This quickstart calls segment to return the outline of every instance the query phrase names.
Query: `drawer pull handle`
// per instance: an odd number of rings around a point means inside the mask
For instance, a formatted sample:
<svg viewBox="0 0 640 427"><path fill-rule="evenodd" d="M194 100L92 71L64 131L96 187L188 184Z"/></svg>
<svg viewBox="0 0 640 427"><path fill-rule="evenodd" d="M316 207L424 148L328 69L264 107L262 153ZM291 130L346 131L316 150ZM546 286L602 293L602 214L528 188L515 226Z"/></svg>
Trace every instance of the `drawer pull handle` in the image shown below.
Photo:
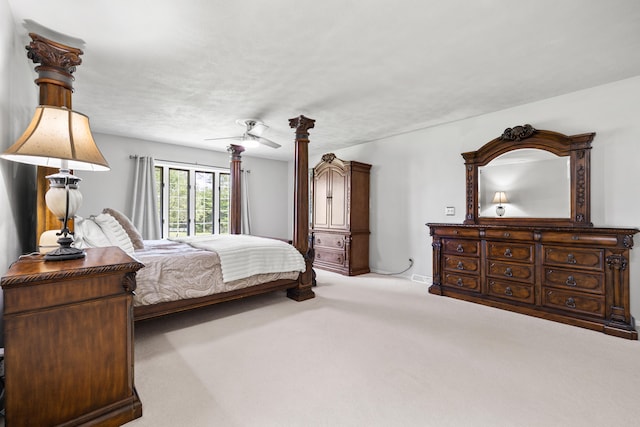
<svg viewBox="0 0 640 427"><path fill-rule="evenodd" d="M464 251L464 249L462 245L460 244L459 243L456 249L457 252L459 253L463 253Z"/></svg>
<svg viewBox="0 0 640 427"><path fill-rule="evenodd" d="M457 286L461 287L465 284L463 284L463 280L460 278L458 278L457 283L456 281Z"/></svg>
<svg viewBox="0 0 640 427"><path fill-rule="evenodd" d="M572 253L568 254L567 261L570 264L576 264L577 261L576 260L574 254L570 254Z"/></svg>
<svg viewBox="0 0 640 427"><path fill-rule="evenodd" d="M456 268L460 270L464 270L464 266L462 261L459 261Z"/></svg>
<svg viewBox="0 0 640 427"><path fill-rule="evenodd" d="M317 239L317 243L320 244L323 242L319 239Z"/></svg>
<svg viewBox="0 0 640 427"><path fill-rule="evenodd" d="M342 247L343 243L342 241L337 241L336 244L338 247Z"/></svg>
<svg viewBox="0 0 640 427"><path fill-rule="evenodd" d="M506 287L505 291L505 295L509 296L513 296L513 292L511 288L510 287Z"/></svg>
<svg viewBox="0 0 640 427"><path fill-rule="evenodd" d="M503 236L507 238L510 237L510 233L508 232L504 232Z"/></svg>
<svg viewBox="0 0 640 427"><path fill-rule="evenodd" d="M507 248L504 253L504 256L507 257L513 257L512 252L510 248Z"/></svg>
<svg viewBox="0 0 640 427"><path fill-rule="evenodd" d="M508 266L505 270L504 275L508 277L512 277L513 276L512 269L509 267Z"/></svg>
<svg viewBox="0 0 640 427"><path fill-rule="evenodd" d="M567 286L575 287L577 284L575 280L574 276L570 275L565 282Z"/></svg>
<svg viewBox="0 0 640 427"><path fill-rule="evenodd" d="M576 304L574 299L570 297L566 300L565 305L570 308L576 308Z"/></svg>
<svg viewBox="0 0 640 427"><path fill-rule="evenodd" d="M321 259L322 258L320 253L316 253L315 256L317 259Z"/></svg>

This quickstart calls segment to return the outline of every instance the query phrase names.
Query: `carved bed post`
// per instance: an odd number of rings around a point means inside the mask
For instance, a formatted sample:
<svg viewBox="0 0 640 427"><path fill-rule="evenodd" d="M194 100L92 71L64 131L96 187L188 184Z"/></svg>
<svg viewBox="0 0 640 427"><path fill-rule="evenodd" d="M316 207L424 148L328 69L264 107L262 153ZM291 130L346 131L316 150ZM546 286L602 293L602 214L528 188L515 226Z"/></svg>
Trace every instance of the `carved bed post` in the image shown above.
<svg viewBox="0 0 640 427"><path fill-rule="evenodd" d="M312 262L308 240L309 230L309 217L308 154L309 135L308 130L314 127L315 120L306 117L302 115L289 120L290 127L296 129L294 172L294 219L293 244L304 257L306 265L306 271L298 277L298 285L287 290L287 296L297 301L301 301L316 297L312 289Z"/></svg>
<svg viewBox="0 0 640 427"><path fill-rule="evenodd" d="M229 220L229 230L230 234L241 234L241 205L242 197L241 174L241 154L245 149L243 146L231 144L226 150L231 154L230 177L230 197Z"/></svg>

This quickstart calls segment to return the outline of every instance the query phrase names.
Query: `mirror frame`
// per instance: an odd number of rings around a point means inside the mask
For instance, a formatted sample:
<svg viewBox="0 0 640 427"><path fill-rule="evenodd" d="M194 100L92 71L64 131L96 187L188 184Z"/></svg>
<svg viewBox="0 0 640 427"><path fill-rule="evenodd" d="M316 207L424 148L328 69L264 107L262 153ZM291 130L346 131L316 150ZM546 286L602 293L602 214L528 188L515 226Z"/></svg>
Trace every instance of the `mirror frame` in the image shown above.
<svg viewBox="0 0 640 427"><path fill-rule="evenodd" d="M466 213L464 224L509 225L535 225L592 227L590 203L590 161L591 143L596 133L588 133L570 136L547 130L537 130L528 124L511 128L507 128L502 135L492 140L476 151L461 153L465 161L466 177ZM479 167L484 166L497 157L508 152L525 148L541 149L562 157L567 156L570 160L570 192L571 216L567 218L501 218L480 217L478 212L479 192Z"/></svg>

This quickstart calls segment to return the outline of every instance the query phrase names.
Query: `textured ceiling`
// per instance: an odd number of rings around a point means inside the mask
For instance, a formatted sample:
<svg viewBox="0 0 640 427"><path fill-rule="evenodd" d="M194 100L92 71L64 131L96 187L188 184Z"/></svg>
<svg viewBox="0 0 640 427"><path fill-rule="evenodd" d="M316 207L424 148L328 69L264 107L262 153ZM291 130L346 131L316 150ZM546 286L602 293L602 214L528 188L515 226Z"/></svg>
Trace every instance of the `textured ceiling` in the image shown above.
<svg viewBox="0 0 640 427"><path fill-rule="evenodd" d="M93 131L223 151L228 143L203 139L243 134L235 119L258 118L271 127L262 135L284 146L276 150L266 147L246 152L251 155L289 160L293 155L293 132L288 126L288 119L303 114L318 121L311 133L310 153L319 153L495 111L639 75L640 71L640 3L636 0L533 0L529 1L495 0L368 0L233 0L157 0L150 2L115 0L104 2L62 0L8 0L22 42L29 44L29 30L85 50L76 74L73 108L90 116Z"/></svg>

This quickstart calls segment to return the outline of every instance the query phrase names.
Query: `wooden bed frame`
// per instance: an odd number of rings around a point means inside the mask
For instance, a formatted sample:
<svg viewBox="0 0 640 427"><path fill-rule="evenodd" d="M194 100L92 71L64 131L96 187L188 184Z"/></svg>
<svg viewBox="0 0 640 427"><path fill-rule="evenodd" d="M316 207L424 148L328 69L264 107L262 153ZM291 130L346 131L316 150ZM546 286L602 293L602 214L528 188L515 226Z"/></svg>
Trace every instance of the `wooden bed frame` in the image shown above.
<svg viewBox="0 0 640 427"><path fill-rule="evenodd" d="M289 120L290 127L295 129L294 214L293 244L304 257L306 266L306 271L293 280L282 279L232 291L210 295L208 296L134 307L134 316L136 321L153 318L227 301L279 290L286 290L288 297L297 301L302 301L316 297L312 289L313 274L312 269L313 258L308 239L309 212L308 157L309 129L314 127L315 120L301 116ZM244 150L242 146L232 145L229 150L231 155L230 168L231 193L230 198L230 230L232 234L239 234L241 221L240 214L241 187L240 183L241 175L241 154ZM47 214L48 210L44 204L39 204L37 208L39 217ZM39 182L41 177L46 188L47 181L44 177L46 173L39 174Z"/></svg>
<svg viewBox="0 0 640 427"><path fill-rule="evenodd" d="M308 240L309 221L308 216L309 191L308 184L308 151L309 135L308 130L314 127L315 120L302 116L288 120L290 127L295 129L294 200L294 219L293 244L304 257L306 266L306 271L293 280L286 280L282 279L245 288L201 297L134 307L134 317L136 321L148 319L241 298L279 290L286 290L288 297L297 301L302 301L316 297L312 289L312 265L313 259ZM239 234L241 221L240 215L241 187L240 183L241 175L241 154L245 149L241 146L233 145L228 149L231 155L230 176L231 185L230 206L230 228L231 234Z"/></svg>

